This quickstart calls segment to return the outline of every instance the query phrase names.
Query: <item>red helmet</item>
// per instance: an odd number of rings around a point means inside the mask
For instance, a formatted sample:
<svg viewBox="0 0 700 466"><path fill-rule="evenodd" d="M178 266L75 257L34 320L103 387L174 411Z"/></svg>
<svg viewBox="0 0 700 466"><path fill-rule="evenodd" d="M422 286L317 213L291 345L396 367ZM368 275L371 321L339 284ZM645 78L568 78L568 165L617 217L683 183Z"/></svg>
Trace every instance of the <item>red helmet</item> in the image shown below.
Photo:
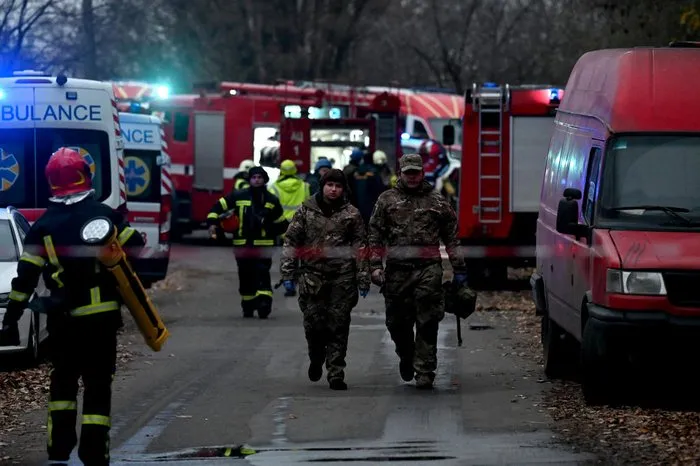
<svg viewBox="0 0 700 466"><path fill-rule="evenodd" d="M54 196L65 196L80 193L92 189L92 178L90 168L88 164L84 159L76 150L65 147L61 147L51 155L45 169L45 174L50 186L51 191Z"/></svg>
<svg viewBox="0 0 700 466"><path fill-rule="evenodd" d="M435 176L449 163L445 146L434 140L429 139L422 142L419 148L418 152L423 159L425 175L429 178Z"/></svg>

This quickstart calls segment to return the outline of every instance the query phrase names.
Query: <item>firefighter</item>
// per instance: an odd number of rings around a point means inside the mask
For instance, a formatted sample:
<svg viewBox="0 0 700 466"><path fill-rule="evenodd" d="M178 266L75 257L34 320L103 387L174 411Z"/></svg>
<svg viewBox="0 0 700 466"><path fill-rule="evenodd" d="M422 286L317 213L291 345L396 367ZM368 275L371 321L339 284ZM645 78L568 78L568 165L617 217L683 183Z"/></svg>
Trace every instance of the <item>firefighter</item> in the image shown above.
<svg viewBox="0 0 700 466"><path fill-rule="evenodd" d="M418 153L422 158L424 167L424 176L426 181L435 187L438 179L449 167L449 160L447 151L445 147L435 140L427 139L421 143Z"/></svg>
<svg viewBox="0 0 700 466"><path fill-rule="evenodd" d="M458 255L458 241L456 237L457 220L455 212L446 199L434 190L424 178L423 159L419 154L406 154L400 160L400 178L396 187L382 193L377 202L369 224L368 240L370 255L371 278L375 284L384 288L386 311L386 324L400 360L399 371L404 381L411 381L415 374L416 388L432 388L437 364L437 339L439 323L444 317L444 297L442 283L443 275L440 242L444 242L453 270L455 287L466 284L466 268L463 258ZM386 266L383 265L381 250L386 249ZM416 332L414 340L414 325Z"/></svg>
<svg viewBox="0 0 700 466"><path fill-rule="evenodd" d="M346 390L347 386L344 380L345 361L352 310L358 302L358 293L364 297L369 293L370 283L368 266L364 252L366 245L366 230L360 212L347 201L347 180L340 169L330 169L321 180L321 190L305 201L295 215L286 233L280 268L285 287L292 287L295 280L299 282L299 302L302 312L310 362L308 373L309 379L314 382L320 380L324 361L327 369L327 379L332 390ZM304 254L306 249L334 252L341 252L341 257L327 257Z"/></svg>
<svg viewBox="0 0 700 466"><path fill-rule="evenodd" d="M42 275L51 296L41 300L47 319L50 350L49 354L52 364L48 409L48 453L50 462L66 464L77 442L76 428L78 379L82 377L84 392L79 457L86 465L109 465L109 440L112 382L116 367L117 331L122 325L120 308L122 303L113 275L97 261L97 251L81 241L82 226L96 217L107 217L118 229L118 240L130 254L137 255L144 243L141 235L133 229L119 212L97 201L93 194L90 168L77 151L60 147L49 159L45 171L52 195L47 210L31 227L25 239L25 250L19 261L0 335L0 345L19 345L18 323Z"/></svg>
<svg viewBox="0 0 700 466"><path fill-rule="evenodd" d="M248 178L248 172L255 164L253 160L247 159L242 161L239 167L238 171L234 177L234 183L233 190L240 190L249 187Z"/></svg>
<svg viewBox="0 0 700 466"><path fill-rule="evenodd" d="M221 218L232 213L237 217L238 228L233 232L233 245L237 264L243 317L253 317L256 310L260 319L266 319L272 311L272 289L270 273L272 262L272 251L276 237L284 232L288 225L278 198L265 188L269 178L263 167L255 166L249 170L249 179L250 187L229 194L216 202L208 214L209 234L214 237Z"/></svg>
<svg viewBox="0 0 700 466"><path fill-rule="evenodd" d="M376 150L373 154L373 163L376 167L381 177L383 185L387 188L393 187L391 184L393 172L389 166L387 156L385 152L380 150Z"/></svg>
<svg viewBox="0 0 700 466"><path fill-rule="evenodd" d="M289 223L294 214L301 205L310 195L310 185L301 179L297 174L297 169L293 160L284 160L280 166L280 177L269 187L269 191L278 198L284 212L284 217ZM294 288L285 290L285 297L291 297L297 295Z"/></svg>

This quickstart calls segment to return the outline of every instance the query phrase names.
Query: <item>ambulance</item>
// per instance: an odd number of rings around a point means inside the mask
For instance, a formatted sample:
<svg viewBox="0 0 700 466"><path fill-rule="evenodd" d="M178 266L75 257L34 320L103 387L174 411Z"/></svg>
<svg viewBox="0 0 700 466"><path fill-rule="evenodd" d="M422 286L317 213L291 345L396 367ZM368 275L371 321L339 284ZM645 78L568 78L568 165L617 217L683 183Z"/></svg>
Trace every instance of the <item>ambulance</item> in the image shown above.
<svg viewBox="0 0 700 466"><path fill-rule="evenodd" d="M82 155L90 167L97 199L113 208L126 212L126 188L124 176L123 144L114 92L111 84L96 81L68 78L64 75L52 76L38 71L20 71L9 77L0 78L0 206L12 206L20 210L30 222L35 221L47 207L50 195L49 186L45 178L44 169L51 154L60 147L72 147Z"/></svg>
<svg viewBox="0 0 700 466"><path fill-rule="evenodd" d="M143 236L145 244L138 267L140 278L146 287L157 281L164 279L167 273L170 251L170 228L172 200L172 183L169 170L170 162L160 120L156 116L142 114L120 113L119 117L124 143L125 180L130 224Z"/></svg>

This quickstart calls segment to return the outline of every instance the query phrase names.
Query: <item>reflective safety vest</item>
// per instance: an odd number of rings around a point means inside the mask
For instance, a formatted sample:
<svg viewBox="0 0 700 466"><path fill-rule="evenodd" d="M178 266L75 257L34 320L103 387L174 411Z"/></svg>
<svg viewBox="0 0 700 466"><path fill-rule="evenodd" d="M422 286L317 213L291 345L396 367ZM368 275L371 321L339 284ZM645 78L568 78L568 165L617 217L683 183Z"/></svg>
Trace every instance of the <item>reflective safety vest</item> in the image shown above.
<svg viewBox="0 0 700 466"><path fill-rule="evenodd" d="M284 212L283 217L290 222L294 214L305 200L310 196L310 185L299 178L295 176L280 178L267 189L278 198Z"/></svg>
<svg viewBox="0 0 700 466"><path fill-rule="evenodd" d="M264 198L262 202L256 203L253 199L252 189L248 188L240 191L235 191L220 199L215 203L207 217L207 225L218 225L221 221L220 217L225 217L231 214L238 218L237 228L233 232L233 246L253 246L257 247L274 246L276 237L285 231L288 224L283 216L283 212L278 199L266 190L263 190Z"/></svg>
<svg viewBox="0 0 700 466"><path fill-rule="evenodd" d="M234 184L234 190L241 190L246 188L249 187L249 183L243 178L236 178Z"/></svg>

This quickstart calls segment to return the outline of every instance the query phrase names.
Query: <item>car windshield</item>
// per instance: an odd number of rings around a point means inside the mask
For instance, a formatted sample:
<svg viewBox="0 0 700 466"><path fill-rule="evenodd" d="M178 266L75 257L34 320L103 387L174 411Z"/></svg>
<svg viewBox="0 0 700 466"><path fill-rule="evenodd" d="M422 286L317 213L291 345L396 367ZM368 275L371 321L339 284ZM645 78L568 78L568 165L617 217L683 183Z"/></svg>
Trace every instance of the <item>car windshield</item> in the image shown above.
<svg viewBox="0 0 700 466"><path fill-rule="evenodd" d="M11 225L9 220L0 220L0 262L18 262L18 253L15 236L12 231Z"/></svg>
<svg viewBox="0 0 700 466"><path fill-rule="evenodd" d="M44 169L51 154L61 146L74 148L81 154L89 165L93 175L93 187L99 200L105 200L110 194L110 180L111 174L109 144L107 132L94 130L45 128L43 129L0 129L0 206L13 206L17 208L43 208L47 206L50 195L49 187L44 174Z"/></svg>
<svg viewBox="0 0 700 466"><path fill-rule="evenodd" d="M462 137L462 121L457 118L429 118L429 124L433 133L435 136L435 138L441 142L443 129L446 125L451 125L455 127L455 144L461 145Z"/></svg>
<svg viewBox="0 0 700 466"><path fill-rule="evenodd" d="M604 165L603 178L601 184L600 218L629 223L661 226L679 226L700 225L700 136L676 135L635 135L617 137L611 141Z"/></svg>

